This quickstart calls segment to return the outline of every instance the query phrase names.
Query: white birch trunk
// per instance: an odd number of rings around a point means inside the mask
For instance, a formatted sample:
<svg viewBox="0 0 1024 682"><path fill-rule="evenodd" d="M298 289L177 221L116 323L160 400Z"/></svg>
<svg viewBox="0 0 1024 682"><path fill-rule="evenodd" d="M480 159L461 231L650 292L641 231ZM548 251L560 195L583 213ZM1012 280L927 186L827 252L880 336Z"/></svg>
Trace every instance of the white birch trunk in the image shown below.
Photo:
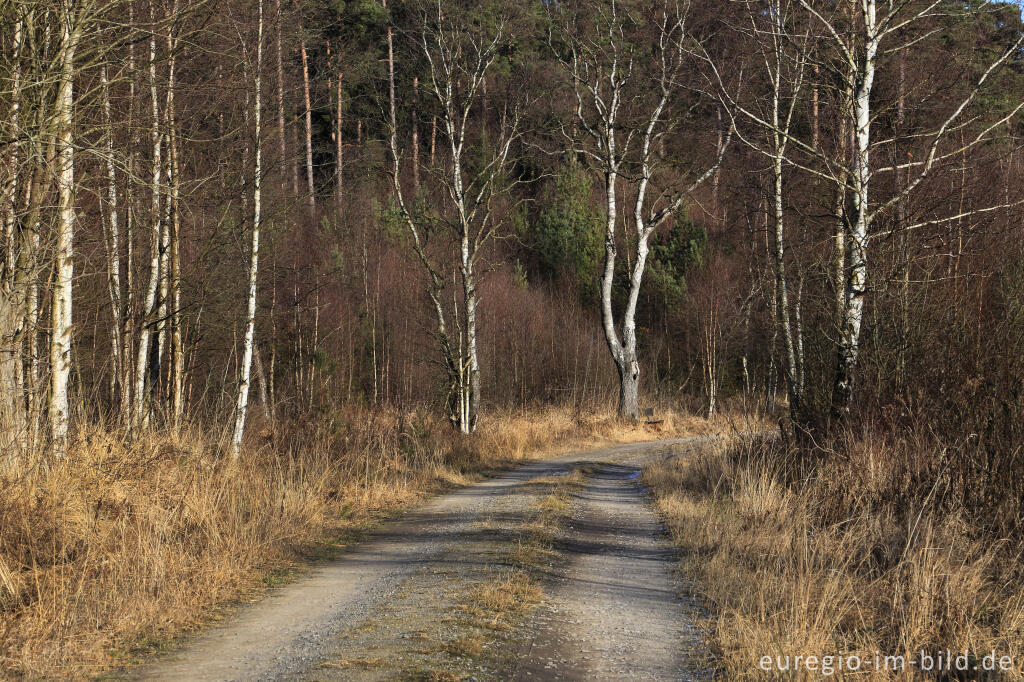
<svg viewBox="0 0 1024 682"><path fill-rule="evenodd" d="M120 230L117 179L114 161L113 128L110 93L107 67L105 63L101 71L101 77L106 145L108 227L106 244L107 248L107 263L108 289L111 307L111 400L117 402L123 399L121 386L123 353L122 352L122 299L120 265Z"/></svg>
<svg viewBox="0 0 1024 682"><path fill-rule="evenodd" d="M150 342L157 312L156 308L160 274L161 217L162 139L160 132L160 117L156 73L156 59L157 53L155 32L151 32L149 47L149 84L151 97L152 119L151 140L153 147L152 172L152 195L150 217L152 222L149 273L149 281L143 308L143 316L139 330L134 382L134 404L133 427L141 427L148 417L149 394L147 390L147 371L150 355Z"/></svg>
<svg viewBox="0 0 1024 682"><path fill-rule="evenodd" d="M876 24L876 0L868 0L864 3L865 41L863 59L858 65L853 105L854 141L854 165L852 177L853 197L853 219L850 224L849 265L846 281L838 347L837 366L832 398L833 416L842 417L849 413L853 395L853 386L857 362L868 274L867 263L869 216L870 151L871 97L875 75L875 64L879 46Z"/></svg>
<svg viewBox="0 0 1024 682"><path fill-rule="evenodd" d="M575 129L582 130L593 140L593 149L587 153L597 159L604 174L606 219L604 268L601 278L601 313L606 342L619 374L619 416L635 420L639 413L638 396L640 369L638 361L635 316L638 298L646 265L650 237L659 226L673 216L697 187L714 178L731 138L732 130L718 145L717 161L687 187L678 189L674 197L660 201L660 208L648 205L647 190L654 173L652 156L666 128L666 111L688 52L684 46L685 9L664 7L654 62L660 69L644 83L635 74L632 53L621 44L626 23L619 15L614 0L599 29L607 38L610 44L599 53L593 52L587 38L577 37L574 19L561 29L568 53L557 56L570 78L576 99ZM640 168L635 185L633 226L636 248L631 257L628 302L619 322L615 318L612 303L616 256L617 188L631 140L640 148L627 159ZM649 109L633 110L634 103L643 99L636 93L652 89L659 97ZM623 130L623 149L619 150L617 136ZM617 327L621 323L621 340Z"/></svg>
<svg viewBox="0 0 1024 682"><path fill-rule="evenodd" d="M74 61L79 35L78 21L70 0L64 0L59 15L61 26L61 71L57 101L58 133L57 137L59 198L52 307L50 354L51 381L50 385L49 416L54 457L66 457L69 432L69 385L71 370L72 322L72 301L74 266L73 242L76 218L74 184L73 110L74 104Z"/></svg>
<svg viewBox="0 0 1024 682"><path fill-rule="evenodd" d="M169 27L167 38L169 56L169 72L167 102L169 168L170 172L168 201L170 216L167 227L170 238L168 258L168 271L166 279L169 289L167 304L170 309L166 322L170 328L169 352L170 396L173 421L175 427L179 426L184 408L184 364L183 327L181 309L180 254L180 229L181 225L180 192L181 183L175 102L176 78L176 57L177 39ZM178 4L177 0L172 5L172 16L177 16Z"/></svg>
<svg viewBox="0 0 1024 682"><path fill-rule="evenodd" d="M263 26L263 0L259 0L258 32L254 84L254 102L253 106L255 134L255 141L253 193L253 223L248 284L247 317L240 371L240 376L233 433L231 444L231 456L234 461L238 458L243 437L247 411L253 350L255 341L255 325L257 294L257 283L262 201L261 191L262 183L262 78Z"/></svg>

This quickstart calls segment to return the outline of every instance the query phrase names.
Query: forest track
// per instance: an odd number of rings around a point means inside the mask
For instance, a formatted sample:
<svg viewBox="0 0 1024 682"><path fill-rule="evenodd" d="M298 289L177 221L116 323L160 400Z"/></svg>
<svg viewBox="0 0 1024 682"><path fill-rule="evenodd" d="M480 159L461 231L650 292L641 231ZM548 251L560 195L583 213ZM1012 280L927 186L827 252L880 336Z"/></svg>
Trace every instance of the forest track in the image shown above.
<svg viewBox="0 0 1024 682"><path fill-rule="evenodd" d="M694 621L700 609L676 574L676 555L636 478L644 462L706 444L714 435L617 446L528 463L483 482L447 494L403 515L345 554L191 639L179 650L129 675L133 680L203 680L582 679L707 679L703 645ZM566 501L564 517L542 558L524 570L508 557L522 553L525 532L552 491ZM516 613L504 613L501 604L488 611L469 598L497 584L528 592L531 580L543 594ZM577 483L575 489L558 491L557 482L569 474Z"/></svg>

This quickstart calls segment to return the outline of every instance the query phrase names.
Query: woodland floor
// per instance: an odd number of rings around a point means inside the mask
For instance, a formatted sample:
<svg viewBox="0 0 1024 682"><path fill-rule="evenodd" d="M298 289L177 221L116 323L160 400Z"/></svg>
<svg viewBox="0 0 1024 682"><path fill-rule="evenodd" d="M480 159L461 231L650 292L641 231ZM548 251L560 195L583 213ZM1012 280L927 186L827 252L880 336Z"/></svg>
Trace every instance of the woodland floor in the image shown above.
<svg viewBox="0 0 1024 682"><path fill-rule="evenodd" d="M709 679L708 651L697 625L701 608L677 573L677 557L637 478L643 464L707 443L709 436L697 436L676 440L616 446L532 462L498 476L435 499L383 527L364 543L191 639L159 661L125 674L125 678L153 680L366 680Z"/></svg>

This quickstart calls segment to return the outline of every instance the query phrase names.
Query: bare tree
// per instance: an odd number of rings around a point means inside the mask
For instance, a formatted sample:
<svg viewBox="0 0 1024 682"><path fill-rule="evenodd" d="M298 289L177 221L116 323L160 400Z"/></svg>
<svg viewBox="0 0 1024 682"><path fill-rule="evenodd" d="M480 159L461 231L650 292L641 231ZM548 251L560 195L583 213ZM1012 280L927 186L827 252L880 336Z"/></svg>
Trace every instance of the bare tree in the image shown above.
<svg viewBox="0 0 1024 682"><path fill-rule="evenodd" d="M82 10L71 0L62 0L57 16L60 26L60 78L57 97L58 220L56 226L55 276L52 291L50 361L50 390L49 415L53 453L58 458L66 455L70 421L69 384L71 374L73 277L74 273L74 234L76 221L73 130L75 58L82 30Z"/></svg>
<svg viewBox="0 0 1024 682"><path fill-rule="evenodd" d="M158 296L160 281L160 266L163 223L161 212L162 184L162 148L161 121L157 75L157 46L155 9L150 1L150 26L148 71L151 108L151 122L150 137L153 150L152 157L151 204L150 208L151 232L149 260L149 279L144 303L135 364L133 426L140 427L148 420L152 385L150 376L151 340L158 321Z"/></svg>
<svg viewBox="0 0 1024 682"><path fill-rule="evenodd" d="M836 277L842 281L838 304L839 327L835 347L837 359L831 401L831 415L841 421L850 411L859 352L865 298L868 292L868 245L876 235L875 225L895 209L943 163L982 143L1024 107L1023 102L992 122L983 124L974 136L952 144L950 133L962 127L965 113L988 80L1024 45L1022 36L988 65L964 98L955 104L946 118L917 137L925 143L922 159L883 167L872 165L872 150L891 142L872 138L872 98L880 57L907 51L938 32L925 23L948 13L938 0L921 4L868 1L824 7L806 0L798 0L791 8L800 8L802 16L794 24L816 33L819 43L830 48L838 60L823 60L846 94L840 101L840 144L831 156L816 145L817 139L805 140L791 133L786 119L777 120L729 95L721 76L709 59L730 111L778 137L786 164L829 182L836 188ZM880 199L871 191L876 174L909 171L913 176L898 184L898 190ZM950 219L942 218L915 225L902 225L899 229L910 230ZM982 213L1014 206L1014 202L975 210ZM784 41L800 41L801 37L787 30ZM842 144L847 133L850 137L850 148ZM748 139L747 143L754 147L761 146ZM771 148L761 150L772 156Z"/></svg>
<svg viewBox="0 0 1024 682"><path fill-rule="evenodd" d="M747 4L749 34L760 51L754 62L762 64L767 94L741 106L728 96L721 97L723 107L729 114L734 126L746 110L756 111L757 118L740 120L740 136L751 148L767 157L771 164L771 188L768 211L773 225L772 242L768 250L774 275L773 318L783 342L782 361L791 416L796 424L803 421L804 385L801 379L803 371L802 336L798 304L795 312L789 298L795 287L787 274L786 201L787 154L797 106L801 100L810 47L810 33L806 29L801 33L793 20L793 3L786 0L768 0L764 3ZM742 124L753 123L754 132L744 134ZM816 133L812 145L817 148ZM816 102L816 90L811 102Z"/></svg>
<svg viewBox="0 0 1024 682"><path fill-rule="evenodd" d="M846 179L852 200L847 221L850 240L848 246L849 264L846 270L835 376L831 407L834 416L841 418L848 413L852 402L865 299L868 289L868 249L874 225L924 181L941 161L955 156L978 144L1024 107L1024 102L979 132L975 137L947 150L941 146L990 76L1010 59L1024 41L1022 37L990 64L976 82L968 95L953 108L952 113L926 136L929 141L924 159L886 169L872 168L870 155L879 142L872 138L872 95L880 57L885 52L899 52L915 45L934 31L926 29L918 38L902 38L911 28L943 13L942 3L937 0L920 5L864 0L858 6L850 31L852 38L848 40L840 19L825 14L820 7L805 0L798 0L810 19L821 26L845 65L843 77L848 78L853 95L850 113L854 142L853 164L845 174L829 173L833 183ZM890 197L872 204L872 181L875 173L912 168L916 175Z"/></svg>
<svg viewBox="0 0 1024 682"><path fill-rule="evenodd" d="M558 16L549 43L569 78L575 98L575 128L583 137L565 134L574 150L583 152L604 176L606 221L604 266L601 281L601 312L606 341L620 378L619 415L634 420L638 416L640 366L637 352L636 311L652 234L679 211L701 185L713 178L731 139L731 131L718 147L716 160L690 181L671 181L659 188L658 143L676 124L680 80L690 59L685 9L669 1L659 6L653 35L645 35L639 20L622 11L615 0L609 3L584 2L570 10L565 6L552 10ZM618 202L620 192L632 190L632 216L625 220L632 251L626 307L617 318L612 302L618 249ZM596 24L591 35L582 27L592 20ZM637 56L642 43L645 56ZM647 70L648 59L655 65Z"/></svg>
<svg viewBox="0 0 1024 682"><path fill-rule="evenodd" d="M312 145L312 106L309 61L307 43L302 16L300 11L298 15L300 38L300 52L302 67L303 87L304 120L305 160L307 189L307 199L310 215L315 215L315 190Z"/></svg>
<svg viewBox="0 0 1024 682"><path fill-rule="evenodd" d="M413 243L413 248L429 279L428 290L435 316L436 332L449 384L447 406L452 423L465 435L476 428L480 402L480 368L478 356L477 324L479 265L482 251L500 225L494 201L512 187L503 177L510 160L510 150L521 135L519 106L514 105L491 146L480 145L476 162L470 163L470 124L473 106L481 101L483 80L496 61L506 38L506 19L498 17L493 26L467 26L445 11L438 1L435 15L423 17L419 46L429 66L428 94L435 100L438 120L448 153L443 168L432 168L428 176L444 198L445 210L437 215L422 214L407 204L401 185L395 102L392 36L388 29L389 79L389 143L392 161L391 176L396 200ZM461 285L450 326L442 296L448 281L442 262L427 250L425 235L439 221L449 226L456 239L458 258L454 279Z"/></svg>

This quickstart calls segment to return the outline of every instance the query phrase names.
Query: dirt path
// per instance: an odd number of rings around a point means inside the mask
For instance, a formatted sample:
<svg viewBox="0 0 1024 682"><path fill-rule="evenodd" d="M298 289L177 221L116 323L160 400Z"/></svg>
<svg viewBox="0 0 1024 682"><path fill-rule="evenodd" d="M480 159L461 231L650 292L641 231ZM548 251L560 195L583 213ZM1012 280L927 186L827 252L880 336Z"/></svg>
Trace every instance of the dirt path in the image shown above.
<svg viewBox="0 0 1024 682"><path fill-rule="evenodd" d="M412 679L705 679L697 653L703 648L692 625L696 605L678 596L683 588L674 575L675 558L635 479L640 461L703 442L703 436L672 441L620 446L530 463L492 479L436 499L388 525L367 542L199 636L167 658L134 674L134 678L159 680ZM542 518L550 524L550 511L564 508L565 519L555 541L528 553ZM562 477L570 474L576 488L559 487Z"/></svg>
<svg viewBox="0 0 1024 682"><path fill-rule="evenodd" d="M533 639L516 672L516 680L687 680L708 678L700 654L703 650L700 634L693 625L698 614L696 604L679 596L680 588L674 576L675 554L665 541L659 519L645 504L643 491L635 485L637 467L626 464L599 463L591 481L579 497L578 508L564 532L563 547L569 559L556 570L549 596L528 625Z"/></svg>

